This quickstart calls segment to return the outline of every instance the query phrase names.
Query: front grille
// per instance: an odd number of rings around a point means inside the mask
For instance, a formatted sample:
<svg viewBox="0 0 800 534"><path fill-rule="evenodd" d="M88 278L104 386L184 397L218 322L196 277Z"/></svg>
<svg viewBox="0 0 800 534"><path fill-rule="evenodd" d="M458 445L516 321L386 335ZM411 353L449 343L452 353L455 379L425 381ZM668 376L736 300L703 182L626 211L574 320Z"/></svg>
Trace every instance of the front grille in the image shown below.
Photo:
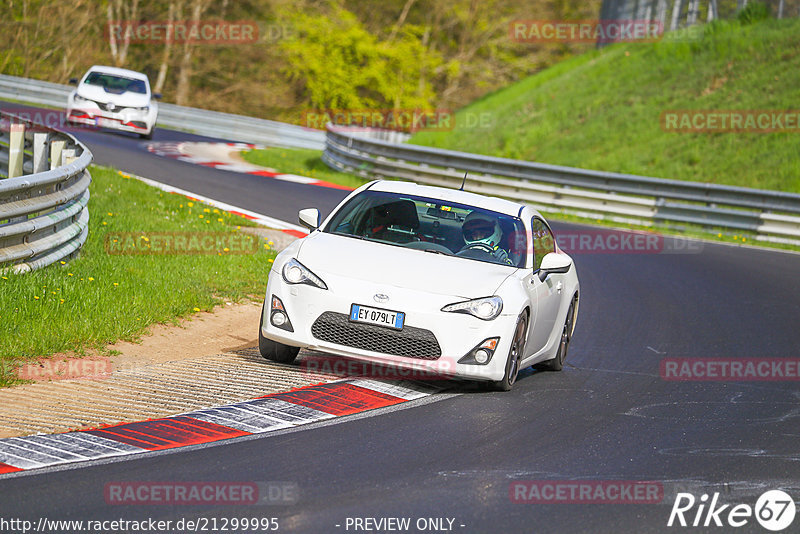
<svg viewBox="0 0 800 534"><path fill-rule="evenodd" d="M414 327L406 326L400 331L372 325L350 322L348 315L332 312L326 312L319 316L312 326L312 335L319 340L369 351L387 354L427 360L437 360L441 355L441 350L437 340L433 333L428 330Z"/></svg>
<svg viewBox="0 0 800 534"><path fill-rule="evenodd" d="M106 111L111 111L117 113L121 112L122 110L126 109L126 107L120 106L115 106L114 109L110 109L109 104L109 103L96 102L96 103L101 110Z"/></svg>

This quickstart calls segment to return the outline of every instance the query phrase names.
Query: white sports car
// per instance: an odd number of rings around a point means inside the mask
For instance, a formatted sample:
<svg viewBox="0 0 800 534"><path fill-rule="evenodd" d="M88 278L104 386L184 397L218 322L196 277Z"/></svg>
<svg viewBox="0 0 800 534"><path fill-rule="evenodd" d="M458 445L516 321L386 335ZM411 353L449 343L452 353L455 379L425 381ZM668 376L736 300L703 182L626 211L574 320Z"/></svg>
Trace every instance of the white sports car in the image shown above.
<svg viewBox="0 0 800 534"><path fill-rule="evenodd" d="M160 94L152 94L148 78L145 74L129 70L104 66L92 66L78 83L77 78L70 81L78 86L69 95L66 110L67 122L84 124L137 133L142 137L150 139L154 131L158 113L158 106L154 99L160 98Z"/></svg>
<svg viewBox="0 0 800 534"><path fill-rule="evenodd" d="M259 334L260 353L267 359L291 364L301 348L413 370L425 369L449 376L493 382L498 389L510 390L520 369L537 363L552 370L562 369L578 312L579 284L574 261L559 249L549 225L536 210L518 203L457 190L392 181L374 181L355 190L320 225L318 209L300 210L300 222L312 231L307 237L296 241L276 257L268 281Z"/></svg>

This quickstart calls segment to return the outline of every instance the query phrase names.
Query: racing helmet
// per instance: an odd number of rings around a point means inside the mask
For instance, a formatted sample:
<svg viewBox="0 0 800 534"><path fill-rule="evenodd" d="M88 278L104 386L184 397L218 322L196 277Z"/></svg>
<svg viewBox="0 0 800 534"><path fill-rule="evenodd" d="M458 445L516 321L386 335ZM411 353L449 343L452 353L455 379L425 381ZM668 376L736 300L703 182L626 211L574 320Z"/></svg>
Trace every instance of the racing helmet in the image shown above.
<svg viewBox="0 0 800 534"><path fill-rule="evenodd" d="M502 232L496 219L490 215L475 210L467 215L462 226L463 237L467 245L484 244L492 248L498 247Z"/></svg>

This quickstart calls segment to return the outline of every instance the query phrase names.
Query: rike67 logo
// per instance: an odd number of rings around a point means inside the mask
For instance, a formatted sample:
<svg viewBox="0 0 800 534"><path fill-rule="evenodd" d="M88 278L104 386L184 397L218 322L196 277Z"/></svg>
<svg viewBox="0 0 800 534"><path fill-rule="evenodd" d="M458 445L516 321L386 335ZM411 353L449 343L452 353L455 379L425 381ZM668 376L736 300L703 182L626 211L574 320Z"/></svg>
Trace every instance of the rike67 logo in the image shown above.
<svg viewBox="0 0 800 534"><path fill-rule="evenodd" d="M667 526L697 527L724 526L737 528L747 525L754 517L763 528L776 532L784 530L792 524L796 513L795 503L788 493L778 490L770 490L760 496L753 507L748 504L718 504L720 493L714 493L709 503L709 494L704 494L698 499L690 493L677 493L668 521Z"/></svg>

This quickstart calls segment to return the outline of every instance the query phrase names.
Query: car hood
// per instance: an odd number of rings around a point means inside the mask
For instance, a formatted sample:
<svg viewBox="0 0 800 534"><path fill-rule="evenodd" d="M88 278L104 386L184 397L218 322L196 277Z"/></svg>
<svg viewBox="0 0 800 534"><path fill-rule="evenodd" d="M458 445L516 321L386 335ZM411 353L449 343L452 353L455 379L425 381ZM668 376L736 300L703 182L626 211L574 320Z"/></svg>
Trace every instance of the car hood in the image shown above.
<svg viewBox="0 0 800 534"><path fill-rule="evenodd" d="M126 92L119 94L106 92L102 87L93 85L81 84L77 90L77 94L82 97L98 102L105 103L111 102L118 106L127 107L143 107L150 104L150 97L145 94Z"/></svg>
<svg viewBox="0 0 800 534"><path fill-rule="evenodd" d="M433 253L320 232L315 232L304 239L297 255L299 261L324 280L327 274L437 294L457 296L467 299L493 295L505 279L514 274L515 269L511 267Z"/></svg>

